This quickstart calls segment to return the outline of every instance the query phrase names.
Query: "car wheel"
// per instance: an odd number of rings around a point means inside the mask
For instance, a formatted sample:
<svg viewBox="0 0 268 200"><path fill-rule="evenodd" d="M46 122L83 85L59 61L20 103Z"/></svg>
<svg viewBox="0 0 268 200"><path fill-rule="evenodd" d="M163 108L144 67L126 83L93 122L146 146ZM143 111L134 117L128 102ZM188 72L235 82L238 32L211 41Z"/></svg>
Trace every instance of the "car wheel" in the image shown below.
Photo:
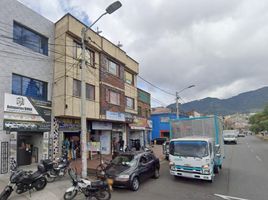
<svg viewBox="0 0 268 200"><path fill-rule="evenodd" d="M153 178L158 179L160 176L159 169L157 168L156 167L154 173Z"/></svg>
<svg viewBox="0 0 268 200"><path fill-rule="evenodd" d="M131 183L131 190L133 191L137 191L139 189L140 183L138 177L134 177Z"/></svg>

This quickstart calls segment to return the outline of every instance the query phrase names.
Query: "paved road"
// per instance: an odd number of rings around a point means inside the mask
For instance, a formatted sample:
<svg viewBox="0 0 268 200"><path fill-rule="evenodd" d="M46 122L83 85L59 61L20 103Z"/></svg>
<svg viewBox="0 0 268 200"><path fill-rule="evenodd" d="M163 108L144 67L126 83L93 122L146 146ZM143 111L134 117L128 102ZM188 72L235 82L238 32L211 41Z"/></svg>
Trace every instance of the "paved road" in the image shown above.
<svg viewBox="0 0 268 200"><path fill-rule="evenodd" d="M248 136L245 138L239 138L239 141L238 145L226 145L225 153L226 157L222 170L219 175L216 176L216 181L212 184L207 182L195 180L179 178L175 178L169 175L168 168L168 163L164 162L161 166L161 177L157 180L152 179L142 184L138 193L123 189L116 189L112 194L112 199L119 200L153 199L155 200L172 199L195 200L218 200L223 199L214 195L217 194L237 197L242 199L259 200L268 200L268 143L261 140L253 136ZM37 200L47 199L45 200L52 199L54 200L61 199L66 188L70 187L70 182L67 180L62 180L48 185L44 191L36 192L33 193L31 198L29 198L29 195L23 196L14 195L11 199L15 200L22 199L39 199ZM83 199L83 197L81 196L76 199Z"/></svg>

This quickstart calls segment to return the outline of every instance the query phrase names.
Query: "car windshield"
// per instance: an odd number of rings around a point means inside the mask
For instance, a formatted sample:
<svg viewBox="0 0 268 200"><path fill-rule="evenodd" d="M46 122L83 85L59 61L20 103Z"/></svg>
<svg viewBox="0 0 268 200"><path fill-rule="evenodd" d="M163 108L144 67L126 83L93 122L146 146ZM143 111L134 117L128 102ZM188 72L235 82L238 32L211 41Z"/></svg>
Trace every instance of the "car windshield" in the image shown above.
<svg viewBox="0 0 268 200"><path fill-rule="evenodd" d="M135 166L137 162L137 159L135 159L134 155L120 155L116 157L112 160L112 164L117 165L123 165L128 166L132 167L130 166Z"/></svg>
<svg viewBox="0 0 268 200"><path fill-rule="evenodd" d="M172 141L174 142L170 142L169 148L170 154L175 156L192 157L204 157L208 156L208 143L205 141Z"/></svg>

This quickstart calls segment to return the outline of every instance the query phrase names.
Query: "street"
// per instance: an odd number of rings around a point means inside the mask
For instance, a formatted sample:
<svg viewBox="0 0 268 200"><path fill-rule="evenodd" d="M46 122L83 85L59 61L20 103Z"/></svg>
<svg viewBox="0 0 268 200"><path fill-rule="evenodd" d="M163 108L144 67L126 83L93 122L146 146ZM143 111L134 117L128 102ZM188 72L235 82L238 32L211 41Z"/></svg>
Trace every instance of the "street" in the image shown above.
<svg viewBox="0 0 268 200"><path fill-rule="evenodd" d="M161 175L159 179L151 179L142 184L138 192L134 192L124 189L115 189L112 193L112 199L121 200L125 199L129 200L140 199L153 199L157 200L170 199L197 200L202 200L213 199L217 200L224 199L231 199L225 196L235 197L234 199L267 200L268 162L268 158L267 154L268 150L268 143L261 140L253 136L246 136L248 137L238 139L238 145L225 145L225 160L220 174L216 175L216 179L214 183L211 183L203 181L180 178L175 178L169 175L168 166L168 162L163 161L161 167ZM11 200L26 199L52 199L54 200L63 198L64 191L72 184L69 180L65 179L51 184L48 184L44 191L37 192L33 192L31 198L27 192L26 195L20 195L15 194L10 198ZM76 199L83 199L82 194ZM223 194L224 196L218 197Z"/></svg>

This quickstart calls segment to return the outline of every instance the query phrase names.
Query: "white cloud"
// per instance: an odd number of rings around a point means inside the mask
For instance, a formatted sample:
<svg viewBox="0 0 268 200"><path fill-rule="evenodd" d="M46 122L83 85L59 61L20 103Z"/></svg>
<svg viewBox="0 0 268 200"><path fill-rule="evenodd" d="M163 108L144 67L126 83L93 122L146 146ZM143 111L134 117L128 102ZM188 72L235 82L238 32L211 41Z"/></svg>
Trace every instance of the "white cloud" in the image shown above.
<svg viewBox="0 0 268 200"><path fill-rule="evenodd" d="M181 94L186 101L211 96L225 98L249 90L258 88L267 85L266 75L268 73L266 53L268 49L267 43L268 37L268 1L264 0L253 1L247 0L228 1L224 0L175 0L171 1L159 0L150 1L122 0L123 7L111 15L107 15L95 25L103 31L103 35L115 43L119 41L123 44L123 48L132 57L140 63L140 73L143 77L161 87L173 92L194 83L196 88L190 89ZM66 11L70 11L81 20L94 21L104 10L111 1L103 0L96 1L90 0L51 0L43 1L19 0L53 21L58 20ZM165 94L160 91L142 83L142 87L151 91L153 96L165 103L174 102L174 98ZM84 17L88 16L89 20Z"/></svg>

